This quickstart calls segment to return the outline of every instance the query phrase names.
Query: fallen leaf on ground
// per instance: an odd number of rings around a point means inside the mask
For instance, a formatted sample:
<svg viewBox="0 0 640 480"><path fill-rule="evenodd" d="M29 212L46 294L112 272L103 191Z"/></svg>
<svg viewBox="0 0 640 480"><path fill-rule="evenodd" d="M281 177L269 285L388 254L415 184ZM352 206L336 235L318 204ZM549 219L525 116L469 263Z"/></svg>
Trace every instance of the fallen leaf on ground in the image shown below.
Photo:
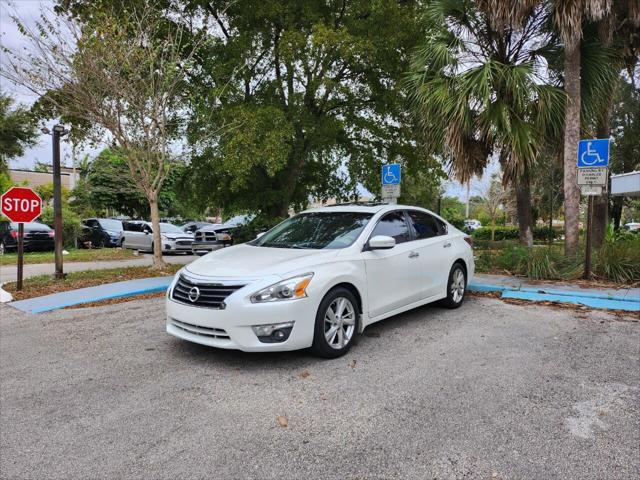
<svg viewBox="0 0 640 480"><path fill-rule="evenodd" d="M305 369L299 376L304 379L310 376L310 372L309 371Z"/></svg>
<svg viewBox="0 0 640 480"><path fill-rule="evenodd" d="M351 368L355 368L357 361L354 359L353 359L351 364Z"/></svg>
<svg viewBox="0 0 640 480"><path fill-rule="evenodd" d="M276 417L278 425L281 427L288 427L288 421L286 417L280 415Z"/></svg>

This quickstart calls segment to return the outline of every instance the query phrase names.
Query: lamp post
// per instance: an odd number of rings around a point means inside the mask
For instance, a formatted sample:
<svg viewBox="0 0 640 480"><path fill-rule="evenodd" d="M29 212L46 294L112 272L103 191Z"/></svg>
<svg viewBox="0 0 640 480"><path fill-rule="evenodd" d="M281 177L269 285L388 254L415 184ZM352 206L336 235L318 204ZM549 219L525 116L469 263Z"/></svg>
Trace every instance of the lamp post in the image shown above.
<svg viewBox="0 0 640 480"><path fill-rule="evenodd" d="M54 239L55 257L55 278L60 279L64 278L63 265L63 257L62 253L63 247L62 201L61 182L60 147L60 138L68 134L69 130L62 125L57 124L52 127L53 163L53 196L54 218L54 227L55 235ZM44 128L42 133L49 134L49 130Z"/></svg>

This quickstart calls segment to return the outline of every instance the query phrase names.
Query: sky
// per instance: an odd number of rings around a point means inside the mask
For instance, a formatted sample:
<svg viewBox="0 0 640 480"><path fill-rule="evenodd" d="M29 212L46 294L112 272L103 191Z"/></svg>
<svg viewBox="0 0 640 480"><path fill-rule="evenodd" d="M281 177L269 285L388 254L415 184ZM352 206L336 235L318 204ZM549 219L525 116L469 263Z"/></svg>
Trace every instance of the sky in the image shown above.
<svg viewBox="0 0 640 480"><path fill-rule="evenodd" d="M52 0L0 0L0 44L11 49L22 46L23 42L21 35L10 17L15 12L24 22L33 24L43 12L50 11L56 3ZM24 169L30 169L38 162L51 163L52 152L51 139L50 135L41 134L36 145L26 150L24 155L9 162L11 168ZM34 95L17 87L0 77L0 90L9 93L20 103L29 106L37 99ZM483 177L472 181L470 190L471 196L481 194L485 189L491 174L498 169L494 162ZM445 195L459 197L462 201L466 200L467 189L454 179L445 183ZM72 146L63 139L61 146L61 158L64 165L72 167ZM101 148L90 148L80 146L75 153L78 159L85 155L94 156L99 152ZM46 126L50 129L56 122L51 120ZM363 195L369 192L363 191Z"/></svg>

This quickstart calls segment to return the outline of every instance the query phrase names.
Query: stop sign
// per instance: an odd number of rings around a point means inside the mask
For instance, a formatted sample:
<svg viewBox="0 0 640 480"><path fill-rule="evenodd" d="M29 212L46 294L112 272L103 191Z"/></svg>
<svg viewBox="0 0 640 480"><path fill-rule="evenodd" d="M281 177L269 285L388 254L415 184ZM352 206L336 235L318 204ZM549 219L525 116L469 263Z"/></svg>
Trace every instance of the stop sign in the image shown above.
<svg viewBox="0 0 640 480"><path fill-rule="evenodd" d="M42 200L38 194L30 188L22 187L12 187L0 197L0 209L2 213L13 222L30 222L34 220L41 214L42 208Z"/></svg>

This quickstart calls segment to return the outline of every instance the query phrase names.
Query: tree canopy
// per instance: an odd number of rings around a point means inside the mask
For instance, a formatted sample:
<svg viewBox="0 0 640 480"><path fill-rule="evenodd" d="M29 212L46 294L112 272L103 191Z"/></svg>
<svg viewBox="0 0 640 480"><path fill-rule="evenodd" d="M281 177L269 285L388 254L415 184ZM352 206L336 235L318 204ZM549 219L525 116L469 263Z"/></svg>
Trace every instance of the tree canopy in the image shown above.
<svg viewBox="0 0 640 480"><path fill-rule="evenodd" d="M35 145L38 133L36 129L36 124L29 110L24 107L20 106L12 108L14 101L12 97L0 91L0 173L6 173L9 159L23 155L25 148Z"/></svg>
<svg viewBox="0 0 640 480"><path fill-rule="evenodd" d="M204 27L193 34L213 36L198 56L201 73L195 84L201 87L194 94L195 112L190 124L190 139L223 125L229 126L215 136L209 145L192 158L190 183L214 204L233 210L249 209L275 216L285 215L289 207L304 207L311 195L317 198L353 196L358 181L374 192L379 191L379 171L382 163L400 158L406 164L422 163L427 169L439 172L439 164L425 155L416 140L414 125L407 113L401 82L419 31L417 11L418 2L389 0L325 1L270 0L235 2L194 0L187 3L186 11L202 18ZM213 118L209 116L214 98L220 99Z"/></svg>

